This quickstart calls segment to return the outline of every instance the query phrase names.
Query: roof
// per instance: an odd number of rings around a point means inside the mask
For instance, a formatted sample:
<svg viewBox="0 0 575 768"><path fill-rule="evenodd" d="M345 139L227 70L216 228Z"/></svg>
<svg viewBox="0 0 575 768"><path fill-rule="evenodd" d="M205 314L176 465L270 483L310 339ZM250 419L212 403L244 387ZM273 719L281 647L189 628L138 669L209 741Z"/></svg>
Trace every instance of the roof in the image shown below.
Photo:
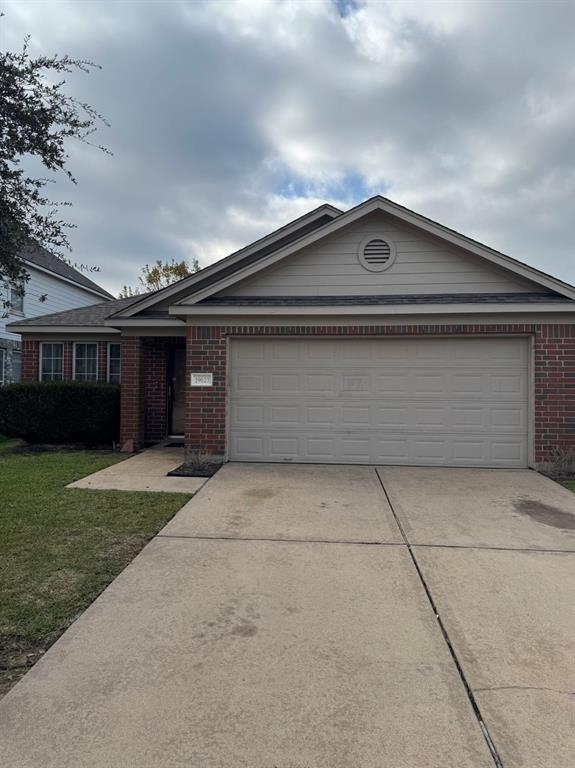
<svg viewBox="0 0 575 768"><path fill-rule="evenodd" d="M159 291L133 297L108 301L81 308L11 323L8 327L17 332L40 328L105 326L110 329L134 324L151 326L182 324L182 317L191 314L230 314L251 307L254 314L265 314L267 306L271 314L282 314L284 308L291 307L294 314L304 314L307 308L316 314L329 312L330 307L341 307L341 313L352 314L355 308L363 308L363 314L374 314L378 307L387 306L389 313L406 313L419 306L430 312L444 311L440 305L458 305L461 311L490 311L490 305L498 305L505 311L538 307L539 311L572 311L575 307L575 287L500 253L378 195L343 213L327 203L227 257ZM374 210L382 210L506 269L522 276L541 287L541 291L522 293L449 294L354 296L274 296L252 297L215 296L222 289L308 245L324 237Z"/></svg>
<svg viewBox="0 0 575 768"><path fill-rule="evenodd" d="M488 303L499 304L554 303L575 305L575 301L553 293L516 293L452 294L386 295L344 296L340 295L328 296L289 296L243 297L235 296L211 297L201 302L198 306L211 306L215 307L230 306L244 307L257 306L369 306L390 305L453 304Z"/></svg>
<svg viewBox="0 0 575 768"><path fill-rule="evenodd" d="M376 210L381 210L446 242L457 246L494 264L541 286L542 290L556 292L571 299L575 299L575 287L535 268L523 263L421 215L384 197L378 195L363 202L344 213L330 206L322 206L263 239L165 288L135 304L117 312L114 319L134 319L141 312L148 312L157 304L168 300L185 314L190 314L192 306L197 306L210 296L271 265ZM174 310L173 315L179 314Z"/></svg>
<svg viewBox="0 0 575 768"><path fill-rule="evenodd" d="M135 314L141 311L146 311L149 306L188 291L188 287L204 281L211 281L213 276L232 275L239 269L254 264L281 248L296 242L307 234L318 229L344 213L330 204L323 204L263 237L214 263L156 292L152 300L152 296L141 297L141 306L134 306L129 314ZM119 310L120 316L123 311Z"/></svg>
<svg viewBox="0 0 575 768"><path fill-rule="evenodd" d="M140 296L106 301L65 311L20 320L7 324L7 329L12 326L25 327L31 330L35 327L52 326L50 327L65 326L102 326L105 320L116 311L126 307L142 297Z"/></svg>
<svg viewBox="0 0 575 768"><path fill-rule="evenodd" d="M40 246L28 246L21 254L24 261L29 264L49 271L66 280L75 283L79 286L107 298L113 299L112 295L61 258L56 256Z"/></svg>
<svg viewBox="0 0 575 768"><path fill-rule="evenodd" d="M541 271L508 256L380 196L376 196L351 209L294 242L276 250L253 265L241 266L231 275L218 275L206 285L199 285L177 304L194 305L208 297L268 267L278 264L281 260L359 220L374 211L381 211L398 219L449 244L454 245L497 266L531 281L550 291L575 299L575 287ZM126 315L131 315L136 313L127 309Z"/></svg>

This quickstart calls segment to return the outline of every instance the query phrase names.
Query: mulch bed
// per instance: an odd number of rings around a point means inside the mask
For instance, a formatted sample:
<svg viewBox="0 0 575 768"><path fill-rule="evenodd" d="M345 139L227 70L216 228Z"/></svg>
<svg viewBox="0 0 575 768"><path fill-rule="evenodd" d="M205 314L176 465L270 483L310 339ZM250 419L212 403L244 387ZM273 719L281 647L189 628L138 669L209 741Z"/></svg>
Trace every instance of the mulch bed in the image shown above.
<svg viewBox="0 0 575 768"><path fill-rule="evenodd" d="M207 478L211 477L221 468L222 464L221 462L208 463L208 462L199 467L183 464L167 473L168 476L177 477L198 477Z"/></svg>

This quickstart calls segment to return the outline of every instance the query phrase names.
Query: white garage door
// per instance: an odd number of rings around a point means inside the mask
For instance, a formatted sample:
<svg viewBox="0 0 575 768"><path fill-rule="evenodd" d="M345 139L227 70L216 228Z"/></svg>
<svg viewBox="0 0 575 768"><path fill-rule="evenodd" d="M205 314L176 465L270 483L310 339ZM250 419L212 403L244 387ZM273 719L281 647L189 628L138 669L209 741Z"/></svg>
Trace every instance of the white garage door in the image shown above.
<svg viewBox="0 0 575 768"><path fill-rule="evenodd" d="M527 418L528 410L527 343L525 339L418 338L412 339L244 339L231 341L230 444L231 460L314 462L503 467L524 467L527 463Z"/></svg>

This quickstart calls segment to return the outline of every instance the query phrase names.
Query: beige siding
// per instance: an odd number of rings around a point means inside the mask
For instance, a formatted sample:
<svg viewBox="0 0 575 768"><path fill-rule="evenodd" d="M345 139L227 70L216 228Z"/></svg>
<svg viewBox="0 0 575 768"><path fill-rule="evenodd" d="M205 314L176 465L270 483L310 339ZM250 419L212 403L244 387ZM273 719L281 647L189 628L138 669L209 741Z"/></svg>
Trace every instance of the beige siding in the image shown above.
<svg viewBox="0 0 575 768"><path fill-rule="evenodd" d="M479 257L449 245L393 218L381 212L374 212L363 219L285 259L279 265L270 267L222 291L219 295L239 296L320 295L349 295L463 293L529 292L543 290L539 286L492 265ZM357 257L359 245L364 237L381 235L396 244L397 256L394 264L384 272L376 273L365 270L359 263Z"/></svg>

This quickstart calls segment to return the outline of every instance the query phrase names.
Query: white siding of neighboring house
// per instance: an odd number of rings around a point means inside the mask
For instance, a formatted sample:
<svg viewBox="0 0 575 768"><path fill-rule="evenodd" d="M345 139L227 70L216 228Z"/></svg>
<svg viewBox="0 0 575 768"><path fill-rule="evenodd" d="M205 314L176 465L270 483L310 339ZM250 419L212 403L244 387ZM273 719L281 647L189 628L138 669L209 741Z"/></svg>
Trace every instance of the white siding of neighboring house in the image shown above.
<svg viewBox="0 0 575 768"><path fill-rule="evenodd" d="M373 212L362 219L282 260L277 266L271 266L220 292L219 296L291 296L338 295L406 295L413 294L541 292L541 287L493 265L480 257L449 245L382 212ZM393 266L382 272L371 272L361 267L357 256L360 243L368 236L381 236L396 245L397 256Z"/></svg>
<svg viewBox="0 0 575 768"><path fill-rule="evenodd" d="M24 299L23 314L10 311L9 317L4 317L5 312L0 305L0 338L16 341L20 341L20 335L6 331L6 324L18 320L63 311L101 302L106 300L92 292L39 270L28 264L26 268L31 278L26 282ZM8 289L0 282L0 302L8 298ZM40 300L42 296L46 297L44 301Z"/></svg>

